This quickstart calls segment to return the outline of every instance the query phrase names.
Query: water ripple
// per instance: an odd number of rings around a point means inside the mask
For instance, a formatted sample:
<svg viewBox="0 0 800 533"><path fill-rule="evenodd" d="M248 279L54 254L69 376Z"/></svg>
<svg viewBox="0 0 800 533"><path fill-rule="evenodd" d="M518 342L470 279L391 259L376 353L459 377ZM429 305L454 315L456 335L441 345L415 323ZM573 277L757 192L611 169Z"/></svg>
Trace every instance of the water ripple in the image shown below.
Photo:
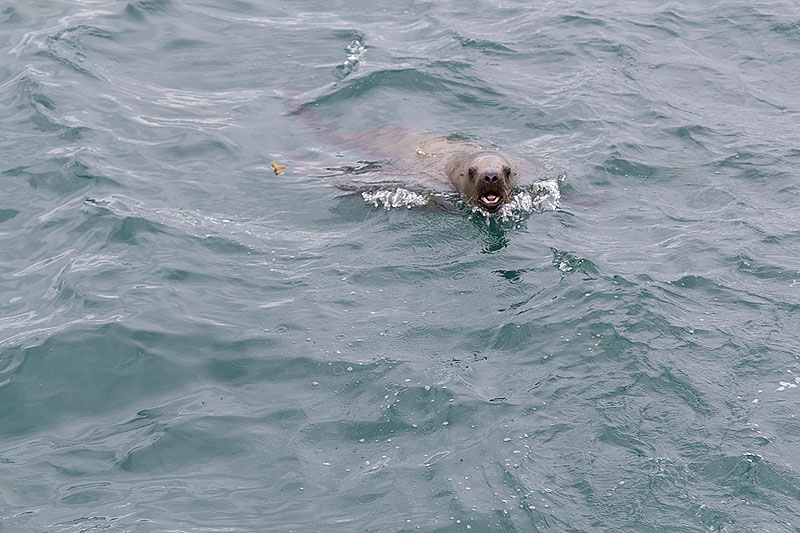
<svg viewBox="0 0 800 533"><path fill-rule="evenodd" d="M608 4L565 2L280 4L250 1L83 0L2 7L0 86L7 127L1 132L0 279L0 521L10 531L113 529L278 531L791 530L798 517L796 400L800 391L796 338L800 285L798 191L797 6L785 0L754 4ZM571 176L518 196L514 216L485 216L451 196L379 179L386 162L362 159L325 132L363 132L398 122L419 131L460 132L455 138L504 148L525 160L545 160L542 177Z"/></svg>

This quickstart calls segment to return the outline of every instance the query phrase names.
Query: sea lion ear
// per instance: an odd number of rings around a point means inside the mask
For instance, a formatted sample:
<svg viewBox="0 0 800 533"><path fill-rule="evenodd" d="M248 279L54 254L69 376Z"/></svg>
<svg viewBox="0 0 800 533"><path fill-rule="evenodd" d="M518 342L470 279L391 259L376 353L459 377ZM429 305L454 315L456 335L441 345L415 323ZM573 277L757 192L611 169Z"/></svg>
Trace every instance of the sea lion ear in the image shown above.
<svg viewBox="0 0 800 533"><path fill-rule="evenodd" d="M470 179L473 179L475 175L475 169L472 167L471 166L468 170L468 174Z"/></svg>

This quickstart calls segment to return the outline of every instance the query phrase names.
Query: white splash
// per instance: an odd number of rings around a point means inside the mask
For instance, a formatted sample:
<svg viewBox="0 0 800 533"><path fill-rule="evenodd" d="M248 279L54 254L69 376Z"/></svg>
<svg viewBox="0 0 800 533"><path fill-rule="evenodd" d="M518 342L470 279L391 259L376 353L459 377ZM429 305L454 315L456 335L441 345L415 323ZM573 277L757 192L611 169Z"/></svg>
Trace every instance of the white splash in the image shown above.
<svg viewBox="0 0 800 533"><path fill-rule="evenodd" d="M346 60L344 63L344 67L349 68L354 68L363 56L366 50L366 48L362 42L358 39L355 39L345 48L348 53Z"/></svg>
<svg viewBox="0 0 800 533"><path fill-rule="evenodd" d="M558 183L562 178L561 177L554 179L541 181L534 184L535 196L533 203L535 209L546 211L552 211L559 208L561 195Z"/></svg>
<svg viewBox="0 0 800 533"><path fill-rule="evenodd" d="M496 216L504 220L517 218L522 215L529 214L535 211L556 211L560 206L561 193L558 184L559 178L536 182L528 188L519 191L512 195L508 202L499 210ZM461 206L465 205L464 199L456 193L418 193L400 187L389 189L377 189L361 192L364 201L376 207L383 207L387 210L393 208L410 208L425 206L435 197ZM494 216L478 206L465 206L475 214L479 214L488 218Z"/></svg>
<svg viewBox="0 0 800 533"><path fill-rule="evenodd" d="M366 47L360 39L356 38L349 43L346 47L347 56L345 61L335 68L338 72L337 77L343 78L349 75L358 68L366 51Z"/></svg>
<svg viewBox="0 0 800 533"><path fill-rule="evenodd" d="M382 206L387 210L393 208L404 207L409 209L426 205L429 201L429 197L403 188L398 188L394 189L380 189L362 192L362 196L366 202L371 204L376 207Z"/></svg>
<svg viewBox="0 0 800 533"><path fill-rule="evenodd" d="M530 190L525 190L518 193L511 197L510 201L504 205L499 214L504 217L512 216L523 213L529 213L535 210L546 211L552 211L558 209L561 196L557 181L555 180L547 180L534 183Z"/></svg>

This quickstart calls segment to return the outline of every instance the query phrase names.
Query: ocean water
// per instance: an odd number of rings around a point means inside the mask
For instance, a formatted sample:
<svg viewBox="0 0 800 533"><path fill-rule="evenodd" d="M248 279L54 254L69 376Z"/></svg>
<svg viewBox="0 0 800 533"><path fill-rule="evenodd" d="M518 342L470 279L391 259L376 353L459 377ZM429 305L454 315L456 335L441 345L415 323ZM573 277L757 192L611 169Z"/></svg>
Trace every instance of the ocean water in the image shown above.
<svg viewBox="0 0 800 533"><path fill-rule="evenodd" d="M0 531L298 531L790 532L800 529L800 7L791 1L493 1L5 0L0 9ZM523 195L508 216L492 217L402 186L359 189L360 176L392 171L351 147L336 144L326 132L357 132L388 125L419 128L498 147L553 172L540 175L547 201Z"/></svg>

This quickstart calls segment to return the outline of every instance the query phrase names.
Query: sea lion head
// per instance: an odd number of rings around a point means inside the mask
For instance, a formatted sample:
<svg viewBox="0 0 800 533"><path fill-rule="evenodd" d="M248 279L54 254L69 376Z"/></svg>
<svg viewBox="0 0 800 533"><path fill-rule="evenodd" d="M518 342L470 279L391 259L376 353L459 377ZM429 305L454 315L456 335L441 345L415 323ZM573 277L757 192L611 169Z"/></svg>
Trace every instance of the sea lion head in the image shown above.
<svg viewBox="0 0 800 533"><path fill-rule="evenodd" d="M509 201L516 173L512 167L511 163L500 153L488 151L477 153L470 157L464 170L464 192L468 198L469 202L482 208L491 213L497 212L503 205Z"/></svg>

